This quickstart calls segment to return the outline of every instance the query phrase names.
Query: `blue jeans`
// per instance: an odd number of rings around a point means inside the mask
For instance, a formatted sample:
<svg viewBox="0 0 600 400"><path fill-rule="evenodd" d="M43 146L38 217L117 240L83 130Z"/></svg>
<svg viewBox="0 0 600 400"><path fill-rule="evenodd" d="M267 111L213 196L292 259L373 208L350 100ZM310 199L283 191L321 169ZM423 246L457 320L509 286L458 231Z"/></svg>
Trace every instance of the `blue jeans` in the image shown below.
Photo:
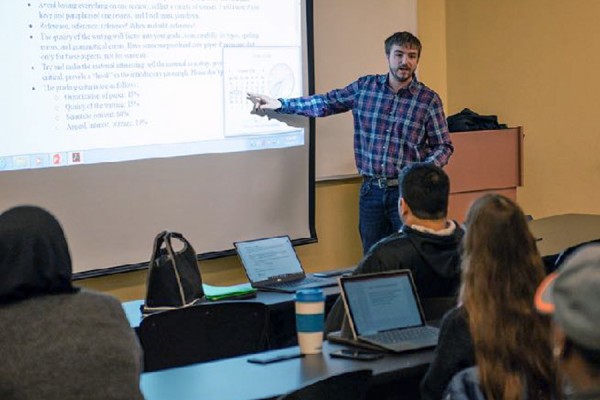
<svg viewBox="0 0 600 400"><path fill-rule="evenodd" d="M401 229L402 225L398 210L399 190L398 186L380 188L379 186L370 182L363 182L360 190L359 209L359 228L363 249L365 255L372 245L381 239Z"/></svg>

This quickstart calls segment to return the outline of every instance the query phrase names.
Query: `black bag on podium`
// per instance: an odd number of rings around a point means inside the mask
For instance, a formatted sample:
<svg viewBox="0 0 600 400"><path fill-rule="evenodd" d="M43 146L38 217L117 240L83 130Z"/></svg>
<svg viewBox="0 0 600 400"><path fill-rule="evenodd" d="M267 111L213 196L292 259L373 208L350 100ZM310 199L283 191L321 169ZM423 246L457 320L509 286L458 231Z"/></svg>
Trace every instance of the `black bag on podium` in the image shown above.
<svg viewBox="0 0 600 400"><path fill-rule="evenodd" d="M148 314L160 311L189 306L201 301L204 299L201 274L200 274L195 251L189 242L180 233L164 231L155 236L154 247L149 266L147 278L147 289L145 302L142 306L142 314ZM183 243L183 248L178 251L173 250L172 239L176 239Z"/></svg>

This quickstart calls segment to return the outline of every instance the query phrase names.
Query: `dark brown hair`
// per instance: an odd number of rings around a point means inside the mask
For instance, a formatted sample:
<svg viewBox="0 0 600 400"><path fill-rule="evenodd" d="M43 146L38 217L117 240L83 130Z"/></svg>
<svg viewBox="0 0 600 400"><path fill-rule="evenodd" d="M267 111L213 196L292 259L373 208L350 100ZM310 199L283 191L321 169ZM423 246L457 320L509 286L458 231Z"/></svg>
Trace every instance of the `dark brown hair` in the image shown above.
<svg viewBox="0 0 600 400"><path fill-rule="evenodd" d="M410 208L413 214L418 218L430 220L445 218L447 214L450 183L447 174L439 167L431 163L413 163L402 170L400 177L401 196Z"/></svg>
<svg viewBox="0 0 600 400"><path fill-rule="evenodd" d="M404 46L418 51L418 56L420 57L422 46L420 40L415 36L409 32L404 31L402 32L396 32L386 39L384 43L385 53L389 56L391 49L393 45Z"/></svg>
<svg viewBox="0 0 600 400"><path fill-rule="evenodd" d="M535 290L544 277L543 264L524 214L516 203L502 195L488 194L475 201L468 211L466 223L467 231L463 245L463 276L460 296L468 315L470 332L473 338L481 388L487 399L517 400L525 398L534 399L549 399L557 397L555 368L552 356L549 318L535 312L533 301Z"/></svg>

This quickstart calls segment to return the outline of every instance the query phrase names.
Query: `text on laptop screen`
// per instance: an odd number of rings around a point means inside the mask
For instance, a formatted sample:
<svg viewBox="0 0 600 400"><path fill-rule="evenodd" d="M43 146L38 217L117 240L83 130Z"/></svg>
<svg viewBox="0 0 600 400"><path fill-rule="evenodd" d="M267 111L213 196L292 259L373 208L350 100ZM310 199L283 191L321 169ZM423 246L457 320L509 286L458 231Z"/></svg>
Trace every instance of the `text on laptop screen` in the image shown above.
<svg viewBox="0 0 600 400"><path fill-rule="evenodd" d="M260 282L275 276L303 273L303 271L298 258L288 237L283 236L244 242L237 242L235 245L238 253L241 259L249 279L253 282Z"/></svg>
<svg viewBox="0 0 600 400"><path fill-rule="evenodd" d="M386 330L423 325L416 299L416 295L413 291L409 275L394 275L385 278L379 277L367 279L348 280L344 282L344 288L356 330L359 335L367 335Z"/></svg>

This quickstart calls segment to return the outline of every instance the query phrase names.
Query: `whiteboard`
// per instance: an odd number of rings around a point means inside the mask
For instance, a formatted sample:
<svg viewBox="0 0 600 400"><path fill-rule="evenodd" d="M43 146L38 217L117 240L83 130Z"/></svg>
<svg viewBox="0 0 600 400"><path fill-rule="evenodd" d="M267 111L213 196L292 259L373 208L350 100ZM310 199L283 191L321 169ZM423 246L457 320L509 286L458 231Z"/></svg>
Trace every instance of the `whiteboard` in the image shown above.
<svg viewBox="0 0 600 400"><path fill-rule="evenodd" d="M417 35L417 0L314 0L315 93L323 93L336 88L342 88L362 75L387 73L388 69L384 48L384 40L396 31L409 31ZM326 180L356 176L353 147L353 123L351 111L343 114L316 119L316 180Z"/></svg>

